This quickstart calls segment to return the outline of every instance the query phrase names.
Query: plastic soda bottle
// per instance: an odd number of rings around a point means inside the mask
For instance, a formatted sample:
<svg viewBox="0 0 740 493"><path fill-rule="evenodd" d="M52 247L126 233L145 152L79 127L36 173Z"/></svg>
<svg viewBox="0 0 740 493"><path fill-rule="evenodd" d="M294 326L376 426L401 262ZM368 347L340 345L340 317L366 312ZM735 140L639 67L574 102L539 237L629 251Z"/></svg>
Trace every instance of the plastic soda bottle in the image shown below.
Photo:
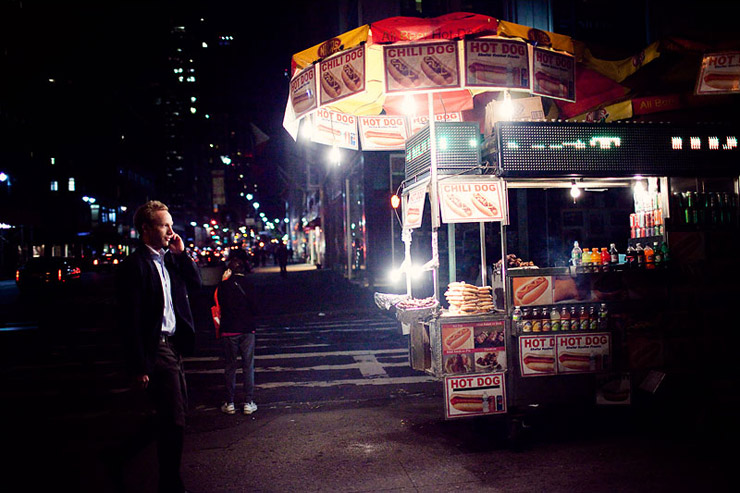
<svg viewBox="0 0 740 493"><path fill-rule="evenodd" d="M582 251L579 245L579 241L574 241L574 245L571 254L571 264L575 267L581 266L582 261Z"/></svg>
<svg viewBox="0 0 740 493"><path fill-rule="evenodd" d="M610 270L611 258L611 257L606 247L601 248L601 256L602 270L606 271Z"/></svg>
<svg viewBox="0 0 740 493"><path fill-rule="evenodd" d="M593 248L592 250L591 257L592 271L597 272L601 271L602 265L602 257L600 252L598 248Z"/></svg>
<svg viewBox="0 0 740 493"><path fill-rule="evenodd" d="M551 326L551 331L561 331L561 326L560 313L557 307L552 307L550 312Z"/></svg>
<svg viewBox="0 0 740 493"><path fill-rule="evenodd" d="M645 257L644 250L641 244L642 243L637 243L635 248L635 252L637 267L640 268L644 268L645 264Z"/></svg>
<svg viewBox="0 0 740 493"><path fill-rule="evenodd" d="M515 306L512 316L512 321L515 329L517 333L523 332L523 312L519 306Z"/></svg>
<svg viewBox="0 0 740 493"><path fill-rule="evenodd" d="M587 272L591 270L591 254L588 248L584 248L582 251L582 265L583 269Z"/></svg>
<svg viewBox="0 0 740 493"><path fill-rule="evenodd" d="M617 249L615 243L611 243L610 246L609 252L610 258L610 263L614 266L618 265L619 261L619 254Z"/></svg>
<svg viewBox="0 0 740 493"><path fill-rule="evenodd" d="M645 265L646 269L655 269L655 251L651 245L647 244L644 249L645 261Z"/></svg>

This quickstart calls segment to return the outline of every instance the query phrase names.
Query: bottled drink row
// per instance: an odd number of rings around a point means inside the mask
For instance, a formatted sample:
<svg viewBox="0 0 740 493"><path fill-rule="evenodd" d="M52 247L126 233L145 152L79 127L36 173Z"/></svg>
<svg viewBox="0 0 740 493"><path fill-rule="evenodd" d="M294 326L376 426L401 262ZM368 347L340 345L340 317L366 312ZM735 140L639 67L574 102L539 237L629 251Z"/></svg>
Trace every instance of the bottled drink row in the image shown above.
<svg viewBox="0 0 740 493"><path fill-rule="evenodd" d="M737 194L725 192L686 192L680 193L676 192L671 197L673 210L678 211L676 220L678 224L692 226L715 226L719 227L730 226L736 223L737 217L738 198Z"/></svg>
<svg viewBox="0 0 740 493"><path fill-rule="evenodd" d="M620 255L614 243L610 243L610 248L580 248L578 241L575 241L571 254L571 265L575 267L577 273L598 272L606 272L613 270L646 268L651 269L661 268L667 265L669 258L669 250L666 242L655 242L651 245L647 242L644 247L640 242L633 247L629 245L625 253L624 262L620 262Z"/></svg>
<svg viewBox="0 0 740 493"><path fill-rule="evenodd" d="M592 304L586 305L565 305L534 307L523 307L516 306L513 312L512 319L515 329L518 333L603 330L608 330L608 311L606 303L602 303L598 307Z"/></svg>

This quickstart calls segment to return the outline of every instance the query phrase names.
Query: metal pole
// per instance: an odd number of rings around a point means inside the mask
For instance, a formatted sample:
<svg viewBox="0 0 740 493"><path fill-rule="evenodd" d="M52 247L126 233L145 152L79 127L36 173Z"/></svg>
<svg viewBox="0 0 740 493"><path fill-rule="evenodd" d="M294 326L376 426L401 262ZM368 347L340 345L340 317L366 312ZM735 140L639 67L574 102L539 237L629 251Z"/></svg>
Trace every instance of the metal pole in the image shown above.
<svg viewBox="0 0 740 493"><path fill-rule="evenodd" d="M456 282L456 259L455 236L455 223L448 223L447 227L448 233L448 251L449 267L449 282Z"/></svg>
<svg viewBox="0 0 740 493"><path fill-rule="evenodd" d="M436 150L437 144L433 108L433 94L428 92L427 96L429 125L430 153L431 162L430 167L430 190L429 194L430 202L432 230L432 256L433 260L438 260L438 229L440 224L438 194L437 175L437 154ZM440 300L439 291L438 267L434 267L433 272L433 279L434 299Z"/></svg>
<svg viewBox="0 0 740 493"><path fill-rule="evenodd" d="M481 286L487 286L487 275L486 256L485 233L485 225L484 221L479 223L480 237L480 242L481 264Z"/></svg>
<svg viewBox="0 0 740 493"><path fill-rule="evenodd" d="M352 264L352 257L351 230L350 226L351 222L350 211L350 182L349 178L345 178L345 222L346 240L347 262L347 273L348 279L353 279Z"/></svg>

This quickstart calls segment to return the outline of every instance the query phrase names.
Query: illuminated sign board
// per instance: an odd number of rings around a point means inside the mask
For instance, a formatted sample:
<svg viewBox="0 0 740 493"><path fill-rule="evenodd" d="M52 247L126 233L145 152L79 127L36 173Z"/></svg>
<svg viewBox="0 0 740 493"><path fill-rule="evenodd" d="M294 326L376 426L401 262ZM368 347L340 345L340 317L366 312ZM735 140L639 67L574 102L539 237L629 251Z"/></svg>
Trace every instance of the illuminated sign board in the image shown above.
<svg viewBox="0 0 740 493"><path fill-rule="evenodd" d="M647 176L732 176L740 174L740 151L738 147L738 130L735 126L702 124L682 125L643 123L609 123L603 124L564 122L498 122L495 129L499 162L503 175L509 177L544 177L567 176L619 177L639 174Z"/></svg>

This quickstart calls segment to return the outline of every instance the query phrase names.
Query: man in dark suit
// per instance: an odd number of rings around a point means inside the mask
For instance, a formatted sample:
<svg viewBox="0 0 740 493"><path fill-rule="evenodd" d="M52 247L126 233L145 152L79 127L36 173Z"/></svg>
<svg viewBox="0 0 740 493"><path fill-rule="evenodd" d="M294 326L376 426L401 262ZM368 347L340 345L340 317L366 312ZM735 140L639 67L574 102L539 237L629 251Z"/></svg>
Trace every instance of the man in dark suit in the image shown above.
<svg viewBox="0 0 740 493"><path fill-rule="evenodd" d="M180 472L187 404L187 391L181 355L191 352L194 341L194 324L188 297L188 289L200 289L201 280L198 268L186 252L183 240L173 229L173 221L166 205L158 201L149 201L137 210L134 217L134 224L140 236L141 245L119 265L117 285L121 328L128 370L134 380L135 387L146 391L155 410L159 472L159 490L164 493L185 491Z"/></svg>

